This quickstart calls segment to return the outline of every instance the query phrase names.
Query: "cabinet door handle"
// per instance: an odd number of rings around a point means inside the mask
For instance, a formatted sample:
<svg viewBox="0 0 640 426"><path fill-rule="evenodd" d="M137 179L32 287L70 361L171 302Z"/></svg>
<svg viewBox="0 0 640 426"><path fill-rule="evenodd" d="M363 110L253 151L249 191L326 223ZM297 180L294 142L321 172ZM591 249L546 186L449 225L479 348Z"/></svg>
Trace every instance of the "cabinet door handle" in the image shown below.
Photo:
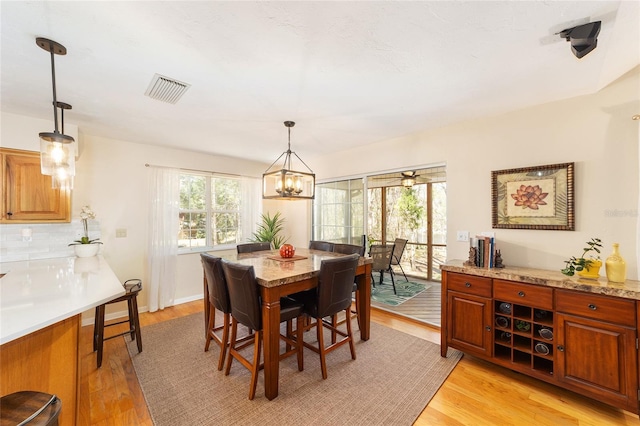
<svg viewBox="0 0 640 426"><path fill-rule="evenodd" d="M597 311L597 306L593 304L589 304L588 307L590 309L595 311L596 309Z"/></svg>
<svg viewBox="0 0 640 426"><path fill-rule="evenodd" d="M490 332L491 331L491 327L489 326L487 326L485 327L486 331Z"/></svg>
<svg viewBox="0 0 640 426"><path fill-rule="evenodd" d="M7 212L8 217L9 216L12 216L14 214L11 212Z"/></svg>
<svg viewBox="0 0 640 426"><path fill-rule="evenodd" d="M558 351L563 352L564 352L564 346L560 345L557 346Z"/></svg>
<svg viewBox="0 0 640 426"><path fill-rule="evenodd" d="M518 296L521 297L525 297L525 292L521 291L519 293L518 291Z"/></svg>
<svg viewBox="0 0 640 426"><path fill-rule="evenodd" d="M471 287L471 283L467 282L465 282L465 287L469 288Z"/></svg>

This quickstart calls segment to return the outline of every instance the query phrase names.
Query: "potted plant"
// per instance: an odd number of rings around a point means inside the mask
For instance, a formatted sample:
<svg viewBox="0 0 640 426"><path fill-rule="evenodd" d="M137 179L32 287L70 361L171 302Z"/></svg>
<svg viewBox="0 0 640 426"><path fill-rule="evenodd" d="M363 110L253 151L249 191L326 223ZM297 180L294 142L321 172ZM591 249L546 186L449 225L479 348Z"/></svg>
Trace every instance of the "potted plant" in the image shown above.
<svg viewBox="0 0 640 426"><path fill-rule="evenodd" d="M281 217L280 212L276 212L272 218L269 212L261 215L262 222L258 226L257 231L253 233L253 238L249 241L254 242L269 242L274 249L279 249L282 244L288 239L281 235L283 228L285 219Z"/></svg>
<svg viewBox="0 0 640 426"><path fill-rule="evenodd" d="M587 246L583 250L582 256L578 258L572 256L569 260L565 261L566 267L560 271L567 276L573 276L576 272L581 276L587 278L592 278L597 279L599 276L599 271L602 264L599 256L602 245L600 238L591 238L591 240L586 242ZM589 253L589 258L584 257ZM596 253L594 257L593 253Z"/></svg>
<svg viewBox="0 0 640 426"><path fill-rule="evenodd" d="M95 219L95 213L91 210L90 206L87 205L82 207L80 217L83 225L84 233L80 240L76 240L68 246L74 246L74 250L77 257L88 257L95 256L99 249L99 244L103 244L97 239L89 240L88 225L88 219Z"/></svg>

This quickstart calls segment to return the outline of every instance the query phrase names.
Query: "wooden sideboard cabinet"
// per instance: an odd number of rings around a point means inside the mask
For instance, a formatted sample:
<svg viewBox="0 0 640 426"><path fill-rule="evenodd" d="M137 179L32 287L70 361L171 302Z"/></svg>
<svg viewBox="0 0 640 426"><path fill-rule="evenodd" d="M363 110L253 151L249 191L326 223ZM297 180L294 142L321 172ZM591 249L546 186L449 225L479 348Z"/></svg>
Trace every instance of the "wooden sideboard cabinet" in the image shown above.
<svg viewBox="0 0 640 426"><path fill-rule="evenodd" d="M70 222L70 189L53 189L51 177L41 174L40 167L40 156L37 152L0 148L0 157L2 168L2 201L0 223L58 222Z"/></svg>
<svg viewBox="0 0 640 426"><path fill-rule="evenodd" d="M637 300L591 293L577 289L555 288L547 285L518 282L500 278L446 271L443 272L441 355L445 357L450 347L626 410L639 413L638 324L637 308L640 304ZM478 275L489 275L483 271Z"/></svg>

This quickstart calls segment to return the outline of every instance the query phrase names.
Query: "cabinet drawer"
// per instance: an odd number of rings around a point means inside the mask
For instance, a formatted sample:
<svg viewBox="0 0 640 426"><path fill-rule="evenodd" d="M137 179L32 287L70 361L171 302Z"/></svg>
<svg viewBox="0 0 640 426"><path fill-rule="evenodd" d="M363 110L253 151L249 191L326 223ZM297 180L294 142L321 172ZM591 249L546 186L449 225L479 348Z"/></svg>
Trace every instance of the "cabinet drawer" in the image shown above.
<svg viewBox="0 0 640 426"><path fill-rule="evenodd" d="M519 304L550 310L553 309L553 288L537 286L529 284L498 280L494 280L494 289L493 294L495 299L513 302Z"/></svg>
<svg viewBox="0 0 640 426"><path fill-rule="evenodd" d="M489 278L479 277L470 275L454 273L447 273L447 286L448 290L453 290L464 293L487 297L491 297L492 291L492 280Z"/></svg>
<svg viewBox="0 0 640 426"><path fill-rule="evenodd" d="M619 298L580 292L564 290L556 290L556 310L559 312L567 313L594 319L635 327L636 323L635 315L635 304L633 300Z"/></svg>

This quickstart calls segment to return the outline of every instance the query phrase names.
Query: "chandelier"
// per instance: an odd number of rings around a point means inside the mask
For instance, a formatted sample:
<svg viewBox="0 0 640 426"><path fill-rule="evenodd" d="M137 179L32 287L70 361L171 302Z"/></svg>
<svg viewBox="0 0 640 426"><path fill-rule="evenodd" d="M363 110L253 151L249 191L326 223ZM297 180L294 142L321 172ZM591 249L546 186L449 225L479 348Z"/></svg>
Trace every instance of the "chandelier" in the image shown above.
<svg viewBox="0 0 640 426"><path fill-rule="evenodd" d="M284 124L288 129L288 149L279 156L263 174L263 199L299 200L300 199L314 199L315 189L315 174L297 154L290 149L290 141L291 129L296 123L292 121L285 121ZM304 171L294 170L292 166L292 158L295 157L308 171ZM284 160L281 167L276 165L284 156Z"/></svg>
<svg viewBox="0 0 640 426"><path fill-rule="evenodd" d="M54 124L55 128L54 132L39 132L40 142L41 168L41 174L52 176L52 188L73 189L73 178L75 175L75 140L70 136L64 134L64 109L71 109L71 105L57 101L56 90L54 54L66 55L66 48L57 42L44 38L36 38L36 44L44 50L50 52L51 60L51 67L53 98ZM62 134L58 129L58 108L61 108L62 128Z"/></svg>

